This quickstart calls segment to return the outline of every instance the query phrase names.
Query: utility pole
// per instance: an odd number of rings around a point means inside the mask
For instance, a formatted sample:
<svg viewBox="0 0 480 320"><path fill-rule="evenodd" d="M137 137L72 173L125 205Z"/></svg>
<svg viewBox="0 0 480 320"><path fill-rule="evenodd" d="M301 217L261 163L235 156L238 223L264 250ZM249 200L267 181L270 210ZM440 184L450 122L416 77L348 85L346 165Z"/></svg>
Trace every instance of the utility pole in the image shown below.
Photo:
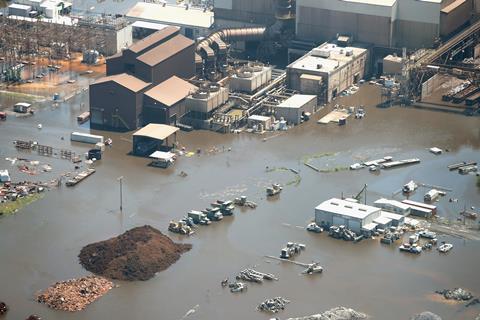
<svg viewBox="0 0 480 320"><path fill-rule="evenodd" d="M122 199L123 201L122 196L123 196L122 187L122 182L124 177L122 176L121 176L116 179L119 181L120 193L120 212L122 213L123 206L122 205Z"/></svg>

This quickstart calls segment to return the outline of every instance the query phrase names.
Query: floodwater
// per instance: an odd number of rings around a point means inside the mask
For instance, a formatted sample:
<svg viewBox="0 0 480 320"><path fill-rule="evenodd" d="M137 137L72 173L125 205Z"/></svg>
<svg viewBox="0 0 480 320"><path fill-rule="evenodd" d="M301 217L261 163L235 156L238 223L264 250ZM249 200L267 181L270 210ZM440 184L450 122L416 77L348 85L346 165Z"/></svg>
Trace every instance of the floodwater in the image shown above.
<svg viewBox="0 0 480 320"><path fill-rule="evenodd" d="M271 315L258 312L254 308L267 297L283 296L292 302L277 316L281 319L318 313L337 306L347 306L371 315L373 319L409 319L411 315L428 309L447 319L474 319L480 312L480 305L467 308L462 304L444 304L431 297L434 290L461 286L480 296L480 243L441 235L439 239L454 243L454 248L448 255L440 255L435 250L415 256L399 252L396 246L384 246L373 240L354 243L331 239L325 234L311 234L302 229L313 218L315 205L331 197L356 195L364 184L368 185L368 204L381 196L390 197L405 183L412 179L428 184L444 186L453 190L438 203L440 214L454 220L464 205L480 207L480 190L475 185L476 177L447 171L448 164L465 160L480 160L480 118L453 114L406 108L376 109L380 91L377 87L365 85L358 94L340 99L342 104L366 104L367 116L362 120L349 119L346 126L316 124L316 119L328 110L322 110L312 121L284 133L264 136L252 134L224 135L201 131L178 134L179 143L191 152L201 148L200 156L180 157L174 167L167 170L149 167L147 159L126 155L131 149L131 134L100 132L115 142L97 165L97 173L73 188L62 187L48 192L45 197L11 216L0 218L0 298L12 307L5 319L23 319L33 312L49 320L112 319L270 319ZM167 270L146 282L116 282L119 286L82 312L68 313L52 310L34 301L34 294L54 282L88 274L79 264L77 255L84 245L116 236L128 228L148 224L166 233L176 241L192 243L194 248ZM74 118L88 107L86 92L55 108L46 106L32 117L8 119L0 124L0 168L9 168L15 180L33 179L44 180L74 168L68 161L18 153L11 144L14 139L33 139L43 144L86 152L89 145L69 142L69 132L80 129ZM183 217L188 210L205 208L216 199L231 198L245 194L259 205L255 210L236 210L235 215L206 227L199 227L192 237L183 237L167 232L168 221ZM335 154L328 157L313 159L311 163L321 168L342 167L358 161L391 155L398 159L417 157L422 160L421 164L372 174L367 170L318 173L303 165L303 157L327 152ZM220 281L247 267L279 275L280 281L249 285L247 293L233 294L220 286ZM265 259L265 255L277 255L288 240L305 243L307 248L296 260L304 262L318 261L326 268L322 275L303 276L301 267ZM28 176L17 171L5 158L18 156L37 159L54 167L53 173ZM267 173L266 166L299 169L300 183L287 185L277 199L265 200L265 186L273 181L285 184L296 178L293 173L277 171ZM123 176L124 215L119 213L119 176ZM432 146L447 148L451 151L437 157L427 151ZM420 188L412 198L419 201L427 190ZM449 203L447 198L459 198L457 203ZM43 124L43 130L35 129L38 122ZM181 171L187 172L187 177L178 176ZM220 152L208 153L215 146ZM79 130L88 130L87 123Z"/></svg>

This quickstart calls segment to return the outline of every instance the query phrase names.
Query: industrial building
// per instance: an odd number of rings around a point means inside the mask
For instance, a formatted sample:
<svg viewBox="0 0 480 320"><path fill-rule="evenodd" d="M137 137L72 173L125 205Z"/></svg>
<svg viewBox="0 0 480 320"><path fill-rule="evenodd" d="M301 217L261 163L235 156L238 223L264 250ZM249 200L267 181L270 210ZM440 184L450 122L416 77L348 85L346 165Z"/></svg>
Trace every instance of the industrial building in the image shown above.
<svg viewBox="0 0 480 320"><path fill-rule="evenodd" d="M186 6L179 6L175 5L143 2L139 2L133 6L126 15L127 19L133 22L140 21L155 23L165 24L179 27L182 34L191 39L195 39L199 37L204 37L211 33L214 22L214 14L212 11Z"/></svg>
<svg viewBox="0 0 480 320"><path fill-rule="evenodd" d="M399 201L386 199L382 198L377 200L373 203L374 206L382 209L382 210L397 214L404 216L406 216L410 215L410 206Z"/></svg>
<svg viewBox="0 0 480 320"><path fill-rule="evenodd" d="M300 124L307 114L312 114L316 111L317 105L317 95L309 95L295 94L275 107L275 115L277 119L282 118L287 121L287 123L296 125Z"/></svg>
<svg viewBox="0 0 480 320"><path fill-rule="evenodd" d="M134 130L142 124L141 116L143 100L143 93L150 84L124 72L123 74L108 76L98 79L94 84L90 85L89 95L90 101L90 109L91 119L90 124L92 128L123 131Z"/></svg>
<svg viewBox="0 0 480 320"><path fill-rule="evenodd" d="M299 59L287 66L287 84L288 88L298 91L303 94L310 94L319 96L319 102L329 102L336 97L343 91L363 78L365 74L366 63L368 58L368 50L362 48L352 47L340 47L335 44L325 43L320 46L315 48Z"/></svg>
<svg viewBox="0 0 480 320"><path fill-rule="evenodd" d="M190 78L195 75L195 49L193 41L181 35L178 27L167 27L137 42L122 52L107 59L107 75L123 73L128 73L136 76L144 81L158 84L166 80L175 75L184 78Z"/></svg>
<svg viewBox="0 0 480 320"><path fill-rule="evenodd" d="M206 129L210 128L210 122L209 120L212 116L214 111L219 107L226 103L229 97L228 89L215 83L206 83L201 85L198 90L186 98L185 102L187 113L184 118L184 123L194 126L196 128L201 128Z"/></svg>
<svg viewBox="0 0 480 320"><path fill-rule="evenodd" d="M142 111L144 125L151 123L170 124L175 125L183 116L186 113L185 98L194 92L196 92L198 88L190 83L175 76L159 84L145 92L143 102L143 113Z"/></svg>
<svg viewBox="0 0 480 320"><path fill-rule="evenodd" d="M395 55L389 55L383 58L383 74L386 75L400 75L402 72L403 64L403 60L402 58Z"/></svg>
<svg viewBox="0 0 480 320"><path fill-rule="evenodd" d="M380 208L340 199L333 198L323 202L315 208L315 221L318 225L327 227L334 226L344 226L358 234L367 233L367 234L378 229L386 229L392 226L400 226L404 224L404 215L384 211Z"/></svg>
<svg viewBox="0 0 480 320"><path fill-rule="evenodd" d="M236 26L240 27L252 25L267 25L272 24L275 20L275 13L274 9L276 0L215 0L214 6L215 20L216 24L222 26Z"/></svg>
<svg viewBox="0 0 480 320"><path fill-rule="evenodd" d="M381 216L381 209L363 204L355 203L345 200L334 198L323 202L315 208L315 221L318 225L327 227L344 225L344 226L358 234L362 232L362 227L374 223L374 220Z"/></svg>
<svg viewBox="0 0 480 320"><path fill-rule="evenodd" d="M327 41L336 38L338 34L350 35L355 41L388 47L403 47L412 48L431 47L437 38L451 34L471 18L473 10L473 0L296 0L296 35L298 39L316 41Z"/></svg>

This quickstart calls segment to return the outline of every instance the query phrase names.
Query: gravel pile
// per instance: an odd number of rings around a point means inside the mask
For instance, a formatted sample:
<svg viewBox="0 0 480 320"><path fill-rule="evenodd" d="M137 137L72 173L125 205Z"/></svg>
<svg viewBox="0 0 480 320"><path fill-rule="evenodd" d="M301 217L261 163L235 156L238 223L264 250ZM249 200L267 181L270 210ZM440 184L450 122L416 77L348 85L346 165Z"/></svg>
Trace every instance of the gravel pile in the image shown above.
<svg viewBox="0 0 480 320"><path fill-rule="evenodd" d="M473 294L461 288L456 288L452 290L447 289L439 291L436 291L436 293L443 295L445 299L451 300L466 301L467 301L473 298Z"/></svg>
<svg viewBox="0 0 480 320"><path fill-rule="evenodd" d="M150 226L144 226L131 229L117 237L107 240L87 245L81 251L79 255L80 262L84 268L93 273L112 279L126 280L130 281L141 280L145 281L153 277L158 272L166 269L180 258L181 254L191 249L191 244L179 244L175 243L168 237L156 229Z"/></svg>
<svg viewBox="0 0 480 320"><path fill-rule="evenodd" d="M361 320L369 318L367 315L356 311L350 308L342 307L337 307L326 311L323 313L309 316L296 318L291 318L287 320Z"/></svg>
<svg viewBox="0 0 480 320"><path fill-rule="evenodd" d="M260 311L275 313L285 309L286 304L290 303L290 301L281 297L276 297L274 298L265 300L265 301L260 304L257 308Z"/></svg>
<svg viewBox="0 0 480 320"><path fill-rule="evenodd" d="M90 304L108 292L113 287L113 283L107 279L95 276L90 276L82 278L69 280L56 283L44 291L37 294L36 298L39 303L43 303L53 309L73 312L82 310Z"/></svg>

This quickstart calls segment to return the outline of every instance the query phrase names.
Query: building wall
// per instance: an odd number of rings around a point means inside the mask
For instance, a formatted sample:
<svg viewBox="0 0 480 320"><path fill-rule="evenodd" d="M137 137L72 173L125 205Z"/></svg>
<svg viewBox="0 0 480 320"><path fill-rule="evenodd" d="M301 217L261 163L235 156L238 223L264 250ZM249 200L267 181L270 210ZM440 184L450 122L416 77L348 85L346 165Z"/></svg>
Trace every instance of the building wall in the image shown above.
<svg viewBox="0 0 480 320"><path fill-rule="evenodd" d="M110 58L107 60L106 67L106 75L108 76L123 73L124 71L124 62L122 57L120 56L121 57Z"/></svg>
<svg viewBox="0 0 480 320"><path fill-rule="evenodd" d="M441 13L440 20L440 36L444 37L449 35L453 33L457 30L468 21L469 21L473 12L473 0L467 0L461 5L452 11L447 14L445 13Z"/></svg>
<svg viewBox="0 0 480 320"><path fill-rule="evenodd" d="M91 128L122 130L132 130L136 129L139 121L138 117L141 111L142 93L135 93L111 81L103 83L92 84L89 91L91 119Z"/></svg>
<svg viewBox="0 0 480 320"><path fill-rule="evenodd" d="M175 122L179 122L180 118L185 114L186 107L185 106L185 100L180 101L177 103L169 107L145 95L143 102L143 109L142 113L143 125L146 125L150 123L171 124L175 124Z"/></svg>
<svg viewBox="0 0 480 320"><path fill-rule="evenodd" d="M238 21L257 24L272 24L275 20L274 0L216 0L214 9L215 19Z"/></svg>
<svg viewBox="0 0 480 320"><path fill-rule="evenodd" d="M394 46L398 47L417 48L421 48L430 47L434 44L435 38L439 37L439 24L426 23L404 20L396 20L394 27Z"/></svg>
<svg viewBox="0 0 480 320"><path fill-rule="evenodd" d="M152 69L153 74L152 77L152 81L154 84L158 84L168 79L172 76L175 75L181 78L188 79L195 75L195 46L193 43L192 45L157 65Z"/></svg>
<svg viewBox="0 0 480 320"><path fill-rule="evenodd" d="M296 34L298 38L302 40L319 41L327 41L335 38L339 34L345 34L353 36L355 41L370 43L374 43L378 45L389 46L391 43L391 35L393 28L392 22L390 17L377 16L369 14L363 14L352 12L346 12L334 10L315 8L304 6L297 6L297 15Z"/></svg>

